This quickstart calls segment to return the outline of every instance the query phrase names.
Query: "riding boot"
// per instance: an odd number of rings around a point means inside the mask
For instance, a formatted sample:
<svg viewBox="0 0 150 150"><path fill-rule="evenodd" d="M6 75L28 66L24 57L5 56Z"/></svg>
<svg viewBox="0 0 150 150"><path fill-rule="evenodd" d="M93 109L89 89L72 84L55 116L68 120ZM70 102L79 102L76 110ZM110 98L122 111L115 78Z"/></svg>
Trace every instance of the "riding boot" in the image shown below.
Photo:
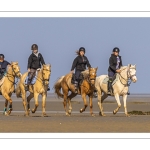
<svg viewBox="0 0 150 150"><path fill-rule="evenodd" d="M47 92L48 91L50 91L50 88L48 84Z"/></svg>
<svg viewBox="0 0 150 150"><path fill-rule="evenodd" d="M33 80L28 78L28 81L26 85L25 83L25 90L28 91L29 89L29 85L31 84L31 80Z"/></svg>
<svg viewBox="0 0 150 150"><path fill-rule="evenodd" d="M97 89L95 88L93 93L93 97L96 98L97 98Z"/></svg>
<svg viewBox="0 0 150 150"><path fill-rule="evenodd" d="M109 77L108 84L108 93L106 94L111 95L112 93L112 77Z"/></svg>
<svg viewBox="0 0 150 150"><path fill-rule="evenodd" d="M76 80L74 84L75 88L75 93L78 93L78 82Z"/></svg>

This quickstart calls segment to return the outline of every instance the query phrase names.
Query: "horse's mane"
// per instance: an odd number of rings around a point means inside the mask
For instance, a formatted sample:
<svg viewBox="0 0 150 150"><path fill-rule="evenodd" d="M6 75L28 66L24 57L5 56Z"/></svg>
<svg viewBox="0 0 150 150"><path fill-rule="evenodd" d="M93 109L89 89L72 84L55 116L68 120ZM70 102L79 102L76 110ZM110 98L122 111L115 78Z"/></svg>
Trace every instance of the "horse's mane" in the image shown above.
<svg viewBox="0 0 150 150"><path fill-rule="evenodd" d="M81 72L85 80L87 78L89 74L89 70L86 70Z"/></svg>
<svg viewBox="0 0 150 150"><path fill-rule="evenodd" d="M121 66L120 70L121 68L121 70L127 68L127 66Z"/></svg>

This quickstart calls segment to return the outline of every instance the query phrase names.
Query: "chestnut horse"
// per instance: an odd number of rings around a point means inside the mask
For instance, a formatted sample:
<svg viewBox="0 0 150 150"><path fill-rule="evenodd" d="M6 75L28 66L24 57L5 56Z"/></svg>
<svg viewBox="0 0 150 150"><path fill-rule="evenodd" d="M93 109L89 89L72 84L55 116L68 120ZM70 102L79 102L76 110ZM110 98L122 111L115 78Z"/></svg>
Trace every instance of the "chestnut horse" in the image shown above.
<svg viewBox="0 0 150 150"><path fill-rule="evenodd" d="M12 62L10 63L12 64L8 65L6 74L4 76L2 80L3 80L3 83L1 83L0 90L2 94L2 95L5 99L5 103L4 112L3 114L8 116L9 114L10 116L12 109L13 111L12 106L12 100L11 98L12 94L15 90L15 79L16 77L19 78L21 77L20 68L18 64L18 62ZM9 101L9 109L7 112L7 107Z"/></svg>
<svg viewBox="0 0 150 150"><path fill-rule="evenodd" d="M38 103L38 97L40 93L42 96L42 116L46 116L45 107L46 104L47 90L49 82L49 80L51 72L51 65L47 64L45 64L45 66L44 64L40 70L37 70L36 81L33 85L29 85L29 91L30 93L28 97L26 99L26 93L27 91L25 89L25 80L28 74L28 72L24 73L21 78L17 86L16 91L16 96L19 97L17 98L22 97L24 109L25 111L25 116L29 116L30 112L30 101L34 96L35 103L35 107L36 108L32 109L32 113L35 113L39 104ZM27 102L27 107L26 104L26 100Z"/></svg>
<svg viewBox="0 0 150 150"><path fill-rule="evenodd" d="M66 75L59 78L56 82L54 86L55 93L56 93L58 97L60 97L64 99L63 106L64 104L64 109L66 113L67 116L70 116L72 111L71 100L74 97L78 94L81 95L84 102L84 108L79 109L81 114L85 110L88 105L87 103L86 96L87 94L89 97L90 109L90 113L93 117L94 116L92 108L93 108L92 100L93 98L93 93L95 88L95 84L97 69L99 68L89 68L89 69L82 72L84 78L82 83L81 84L78 89L78 93L75 93L75 89L74 84L71 83L72 75L72 73L70 73ZM67 102L69 104L69 108L67 111ZM71 91L71 93L68 97L68 92ZM62 88L63 94L59 91L61 91Z"/></svg>

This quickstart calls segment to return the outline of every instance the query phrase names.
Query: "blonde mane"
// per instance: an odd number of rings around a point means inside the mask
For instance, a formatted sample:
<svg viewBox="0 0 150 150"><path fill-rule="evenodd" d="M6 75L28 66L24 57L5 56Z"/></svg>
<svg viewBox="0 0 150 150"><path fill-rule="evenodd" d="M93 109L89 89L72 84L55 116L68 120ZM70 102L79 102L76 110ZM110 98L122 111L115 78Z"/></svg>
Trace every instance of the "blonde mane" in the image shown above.
<svg viewBox="0 0 150 150"><path fill-rule="evenodd" d="M81 72L84 78L86 79L87 78L89 74L89 70L88 69L86 70Z"/></svg>

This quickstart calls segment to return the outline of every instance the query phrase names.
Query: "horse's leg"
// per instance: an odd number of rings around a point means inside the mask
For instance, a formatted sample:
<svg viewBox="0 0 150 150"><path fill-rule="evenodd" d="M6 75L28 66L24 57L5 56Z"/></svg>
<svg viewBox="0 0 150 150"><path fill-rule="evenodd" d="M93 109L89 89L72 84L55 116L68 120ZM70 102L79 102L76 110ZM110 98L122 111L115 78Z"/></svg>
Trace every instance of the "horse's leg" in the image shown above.
<svg viewBox="0 0 150 150"><path fill-rule="evenodd" d="M6 115L10 115L12 110L12 103L11 94L7 94L7 93L3 95L4 98L8 101L9 101L9 109L6 114ZM8 102L6 102L6 106L8 103Z"/></svg>
<svg viewBox="0 0 150 150"><path fill-rule="evenodd" d="M6 115L7 115L7 111L8 101L9 100L5 99L5 104L3 114Z"/></svg>
<svg viewBox="0 0 150 150"><path fill-rule="evenodd" d="M47 94L46 93L42 93L42 116L47 116L46 113L45 108L46 104L46 100Z"/></svg>
<svg viewBox="0 0 150 150"><path fill-rule="evenodd" d="M84 110L85 112L85 110L88 105L86 99L86 94L84 93L82 93L82 98L84 102L84 108L82 108L81 107L80 112L81 114Z"/></svg>
<svg viewBox="0 0 150 150"><path fill-rule="evenodd" d="M71 103L71 99L75 97L77 94L76 94L72 92L68 97L69 108L68 113L70 115L71 115L72 109Z"/></svg>
<svg viewBox="0 0 150 150"><path fill-rule="evenodd" d="M35 96L33 95L35 94L31 93L30 94L27 98L27 109L29 115L30 113L30 100Z"/></svg>
<svg viewBox="0 0 150 150"><path fill-rule="evenodd" d="M101 98L101 108L103 115L101 116L106 116L103 112L104 110L102 105L103 101L109 96L105 93L104 92Z"/></svg>
<svg viewBox="0 0 150 150"><path fill-rule="evenodd" d="M125 114L128 118L129 116L129 115L127 111L126 101L127 97L127 95L123 95L124 106Z"/></svg>
<svg viewBox="0 0 150 150"><path fill-rule="evenodd" d="M32 113L36 113L34 112L36 111L39 104L38 103L38 99L39 93L34 92L35 105L35 107L36 108L32 109Z"/></svg>
<svg viewBox="0 0 150 150"><path fill-rule="evenodd" d="M68 98L67 100L68 96L68 90L63 92L64 94L64 102L63 103L65 111L67 116L71 116L70 115L67 110L67 106Z"/></svg>
<svg viewBox="0 0 150 150"><path fill-rule="evenodd" d="M118 94L115 94L115 98L117 102L118 106L113 112L113 114L116 114L121 106L120 99Z"/></svg>
<svg viewBox="0 0 150 150"><path fill-rule="evenodd" d="M21 91L23 103L25 113L24 116L29 116L29 114L27 110L26 103L26 98L27 100L26 95L26 91L25 91L23 86Z"/></svg>
<svg viewBox="0 0 150 150"><path fill-rule="evenodd" d="M89 99L90 109L91 116L95 116L92 109L93 108L93 104L92 99L93 97L93 93L89 95Z"/></svg>

